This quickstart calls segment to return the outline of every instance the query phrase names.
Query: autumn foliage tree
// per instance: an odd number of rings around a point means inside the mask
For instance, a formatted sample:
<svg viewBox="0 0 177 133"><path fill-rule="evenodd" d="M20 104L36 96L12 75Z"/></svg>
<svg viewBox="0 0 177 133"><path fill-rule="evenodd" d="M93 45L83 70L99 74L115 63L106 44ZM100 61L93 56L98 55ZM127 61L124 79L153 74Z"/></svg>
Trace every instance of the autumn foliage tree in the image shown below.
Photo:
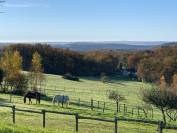
<svg viewBox="0 0 177 133"><path fill-rule="evenodd" d="M134 54L133 54L129 56L128 57L127 61L128 63L128 67L131 68L136 69L137 71L138 64L140 60L140 57L138 55Z"/></svg>
<svg viewBox="0 0 177 133"><path fill-rule="evenodd" d="M163 74L165 78L167 83L170 84L172 83L174 73L177 71L176 68L177 70L177 63L175 58L173 57L168 57L170 56L166 57L165 57L163 61L163 67L162 74Z"/></svg>
<svg viewBox="0 0 177 133"><path fill-rule="evenodd" d="M13 83L13 79L16 75L16 74L20 73L21 68L22 64L22 57L20 55L18 51L13 52L9 51L6 51L3 56L1 60L1 66L5 73L5 81L10 82L8 83Z"/></svg>
<svg viewBox="0 0 177 133"><path fill-rule="evenodd" d="M159 81L160 77L161 74L160 74L162 67L160 64L160 60L153 59L153 57L149 58L142 59L138 65L138 69L137 71L139 79L140 79L147 82L154 82Z"/></svg>
<svg viewBox="0 0 177 133"><path fill-rule="evenodd" d="M160 79L159 86L160 89L163 90L167 88L168 86L166 82L165 77L162 75Z"/></svg>
<svg viewBox="0 0 177 133"><path fill-rule="evenodd" d="M173 77L173 81L171 85L174 91L177 92L177 74L174 74Z"/></svg>
<svg viewBox="0 0 177 133"><path fill-rule="evenodd" d="M37 91L41 91L42 83L45 79L44 74L43 76L42 62L41 57L38 52L35 52L33 55L33 56L31 64L31 68L29 74L29 83L31 87L32 90Z"/></svg>
<svg viewBox="0 0 177 133"><path fill-rule="evenodd" d="M3 57L1 59L1 67L3 71L5 76L4 78L4 82L12 87L13 87L13 91L16 93L21 94L27 89L27 81L28 83L26 76L21 72L22 68L21 69L22 65L22 58L18 51L15 51L13 52L9 50L7 51L5 51Z"/></svg>

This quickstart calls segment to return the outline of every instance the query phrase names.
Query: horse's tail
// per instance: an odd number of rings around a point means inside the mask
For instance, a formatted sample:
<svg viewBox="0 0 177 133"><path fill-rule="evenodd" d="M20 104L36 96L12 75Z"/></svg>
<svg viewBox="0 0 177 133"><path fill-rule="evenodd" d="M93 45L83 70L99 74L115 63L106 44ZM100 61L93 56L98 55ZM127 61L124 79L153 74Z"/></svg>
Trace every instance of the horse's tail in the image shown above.
<svg viewBox="0 0 177 133"><path fill-rule="evenodd" d="M35 93L36 102L37 100L40 105L41 94L39 92L35 92Z"/></svg>

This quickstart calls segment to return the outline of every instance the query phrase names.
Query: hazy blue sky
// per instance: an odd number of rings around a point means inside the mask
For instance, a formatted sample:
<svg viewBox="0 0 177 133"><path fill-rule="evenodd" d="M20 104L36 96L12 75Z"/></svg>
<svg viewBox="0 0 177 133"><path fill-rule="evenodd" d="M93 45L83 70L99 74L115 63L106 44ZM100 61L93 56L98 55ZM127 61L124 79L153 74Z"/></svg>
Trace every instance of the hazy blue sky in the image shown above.
<svg viewBox="0 0 177 133"><path fill-rule="evenodd" d="M3 7L0 5L0 12L6 12L0 14L0 41L110 41L129 40L158 41L162 40L167 41L177 41L177 0L7 0Z"/></svg>

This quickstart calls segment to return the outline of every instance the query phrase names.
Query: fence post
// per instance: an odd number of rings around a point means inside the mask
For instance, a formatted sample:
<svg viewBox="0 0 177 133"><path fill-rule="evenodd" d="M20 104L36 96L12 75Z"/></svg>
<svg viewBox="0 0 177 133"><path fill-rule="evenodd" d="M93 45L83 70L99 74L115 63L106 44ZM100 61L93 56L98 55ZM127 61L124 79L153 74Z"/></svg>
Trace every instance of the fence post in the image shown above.
<svg viewBox="0 0 177 133"><path fill-rule="evenodd" d="M78 112L75 116L76 124L76 132L78 132L78 121L79 117Z"/></svg>
<svg viewBox="0 0 177 133"><path fill-rule="evenodd" d="M46 111L44 110L42 110L43 118L43 128L45 128L45 117Z"/></svg>
<svg viewBox="0 0 177 133"><path fill-rule="evenodd" d="M98 107L99 109L99 104L100 102L98 100Z"/></svg>
<svg viewBox="0 0 177 133"><path fill-rule="evenodd" d="M105 103L104 101L103 112L104 114L105 108Z"/></svg>
<svg viewBox="0 0 177 133"><path fill-rule="evenodd" d="M160 121L158 127L158 133L163 133L163 121Z"/></svg>
<svg viewBox="0 0 177 133"><path fill-rule="evenodd" d="M119 113L121 110L121 104L119 104Z"/></svg>
<svg viewBox="0 0 177 133"><path fill-rule="evenodd" d="M64 95L62 98L62 107L63 109L64 101Z"/></svg>
<svg viewBox="0 0 177 133"><path fill-rule="evenodd" d="M153 108L152 110L152 120L154 115L153 112Z"/></svg>
<svg viewBox="0 0 177 133"><path fill-rule="evenodd" d="M118 119L119 118L115 117L115 133L118 133Z"/></svg>
<svg viewBox="0 0 177 133"><path fill-rule="evenodd" d="M124 105L124 116L125 114L125 109L126 107L124 103Z"/></svg>
<svg viewBox="0 0 177 133"><path fill-rule="evenodd" d="M140 114L139 109L139 105L138 108L138 117Z"/></svg>
<svg viewBox="0 0 177 133"><path fill-rule="evenodd" d="M93 112L93 99L91 99L91 109Z"/></svg>
<svg viewBox="0 0 177 133"><path fill-rule="evenodd" d="M80 106L80 97L78 100L78 106Z"/></svg>
<svg viewBox="0 0 177 133"><path fill-rule="evenodd" d="M12 106L13 118L13 124L15 124L15 105Z"/></svg>
<svg viewBox="0 0 177 133"><path fill-rule="evenodd" d="M10 104L12 101L12 95L10 91Z"/></svg>
<svg viewBox="0 0 177 133"><path fill-rule="evenodd" d="M132 107L132 117L133 115L134 111L133 113L134 109Z"/></svg>

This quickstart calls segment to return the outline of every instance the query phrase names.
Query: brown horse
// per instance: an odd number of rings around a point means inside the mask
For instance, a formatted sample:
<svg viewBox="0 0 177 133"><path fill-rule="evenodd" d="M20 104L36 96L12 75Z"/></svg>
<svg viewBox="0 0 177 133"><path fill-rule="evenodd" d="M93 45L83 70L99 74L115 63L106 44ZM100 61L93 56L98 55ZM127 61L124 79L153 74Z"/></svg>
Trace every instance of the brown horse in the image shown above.
<svg viewBox="0 0 177 133"><path fill-rule="evenodd" d="M29 104L33 102L32 101L31 99L36 99L36 104L39 103L40 105L40 101L41 95L39 92L29 91L25 93L24 98L24 103L26 103L26 98L29 98Z"/></svg>

